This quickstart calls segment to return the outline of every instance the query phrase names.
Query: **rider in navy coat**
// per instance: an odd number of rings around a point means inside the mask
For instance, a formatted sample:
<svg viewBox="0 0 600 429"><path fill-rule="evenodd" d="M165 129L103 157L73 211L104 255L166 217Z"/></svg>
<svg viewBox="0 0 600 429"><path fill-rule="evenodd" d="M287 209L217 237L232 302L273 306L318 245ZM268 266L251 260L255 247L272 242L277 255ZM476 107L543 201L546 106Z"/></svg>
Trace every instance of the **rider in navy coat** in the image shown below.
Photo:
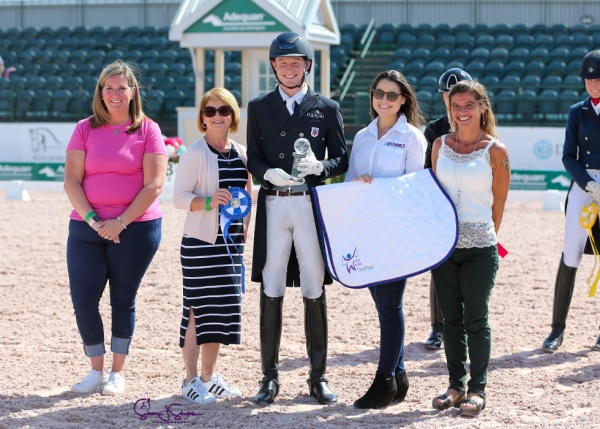
<svg viewBox="0 0 600 429"><path fill-rule="evenodd" d="M248 169L261 184L258 197L252 270L252 280L261 283L260 318L261 361L263 376L255 401L262 405L272 403L279 392L278 363L282 323L282 307L286 284L300 285L303 297L305 316L306 345L311 369L307 380L311 395L323 404L336 402L338 397L330 390L325 374L327 351L327 319L324 283L331 283L324 266L311 196L311 189L324 183L327 178L342 174L348 169L348 158L343 131L342 115L338 103L313 92L304 81L312 66L312 49L306 39L296 33L282 33L271 44L269 55L279 86L273 91L251 101L248 106L247 140L248 144ZM298 178L291 176L294 163L294 144L299 138L307 139L311 150L298 166Z"/></svg>
<svg viewBox="0 0 600 429"><path fill-rule="evenodd" d="M588 53L584 58L581 65L580 76L584 81L589 97L570 107L568 116L562 160L566 170L571 175L573 182L568 194L563 250L555 282L551 332L542 345L542 349L551 353L557 350L563 341L569 307L574 290L576 273L588 238L588 232L580 224L580 215L584 206L593 201L600 207L600 49ZM600 352L600 335L592 349ZM595 240L597 240L597 221L593 228Z"/></svg>

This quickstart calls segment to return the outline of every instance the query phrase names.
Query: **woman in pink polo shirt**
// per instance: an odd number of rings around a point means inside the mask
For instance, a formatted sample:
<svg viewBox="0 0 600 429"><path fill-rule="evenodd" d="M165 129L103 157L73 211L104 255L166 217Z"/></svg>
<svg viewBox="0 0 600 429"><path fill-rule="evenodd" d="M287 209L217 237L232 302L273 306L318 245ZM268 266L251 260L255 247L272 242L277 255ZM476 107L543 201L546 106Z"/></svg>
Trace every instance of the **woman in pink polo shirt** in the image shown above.
<svg viewBox="0 0 600 429"><path fill-rule="evenodd" d="M93 115L78 122L67 148L64 182L64 188L74 208L70 216L67 258L71 295L78 328L83 341L84 353L91 361L91 370L85 378L70 389L79 393L91 393L102 388L102 395L117 395L125 390L123 367L129 350L135 322L135 298L143 276L160 244L162 214L158 200L166 176L167 154L159 126L144 115L137 80L130 65L121 61L116 61L104 68L97 83L93 101ZM111 349L113 356L111 373L104 370L105 350L103 324L99 309L99 302L108 280L112 313L112 329Z"/></svg>

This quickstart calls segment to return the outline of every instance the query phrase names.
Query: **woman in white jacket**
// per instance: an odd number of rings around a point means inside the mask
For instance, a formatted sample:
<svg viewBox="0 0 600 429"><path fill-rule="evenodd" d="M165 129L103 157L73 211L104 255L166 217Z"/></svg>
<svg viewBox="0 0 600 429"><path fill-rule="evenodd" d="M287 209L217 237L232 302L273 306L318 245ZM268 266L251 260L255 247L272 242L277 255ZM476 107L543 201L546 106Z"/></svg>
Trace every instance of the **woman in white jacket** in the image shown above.
<svg viewBox="0 0 600 429"><path fill-rule="evenodd" d="M370 110L373 121L356 135L351 152L349 169L346 176L346 181L358 180L370 184L374 178L399 176L423 169L427 142L420 128L424 123L424 119L411 86L399 71L389 70L379 74L372 83L370 95ZM380 408L405 399L409 387L409 383L404 365L404 340L405 330L402 303L406 280L400 280L369 288L377 309L380 325L380 357L374 381L364 396L355 401L354 406L363 409Z"/></svg>

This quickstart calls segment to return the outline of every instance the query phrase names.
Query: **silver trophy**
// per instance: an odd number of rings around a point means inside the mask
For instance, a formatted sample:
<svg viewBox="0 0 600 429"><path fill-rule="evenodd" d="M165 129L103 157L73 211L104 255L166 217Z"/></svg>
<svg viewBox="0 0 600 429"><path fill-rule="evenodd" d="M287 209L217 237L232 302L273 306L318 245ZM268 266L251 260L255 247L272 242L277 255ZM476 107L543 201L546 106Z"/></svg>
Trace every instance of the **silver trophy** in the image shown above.
<svg viewBox="0 0 600 429"><path fill-rule="evenodd" d="M303 182L303 179L297 176L301 173L298 169L298 163L304 158L309 155L311 151L310 142L304 138L300 138L295 141L294 146L294 151L293 155L294 159L293 164L291 175L293 181Z"/></svg>

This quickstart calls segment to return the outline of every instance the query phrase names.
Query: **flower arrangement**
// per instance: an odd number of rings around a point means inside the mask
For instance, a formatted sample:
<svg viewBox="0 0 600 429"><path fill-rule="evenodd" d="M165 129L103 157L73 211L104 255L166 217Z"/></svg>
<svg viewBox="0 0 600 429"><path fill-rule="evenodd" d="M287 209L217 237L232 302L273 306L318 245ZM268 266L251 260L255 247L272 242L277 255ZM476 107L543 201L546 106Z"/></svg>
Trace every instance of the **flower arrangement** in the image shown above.
<svg viewBox="0 0 600 429"><path fill-rule="evenodd" d="M164 141L166 146L167 152L169 158L169 162L176 163L178 162L181 155L186 149L186 147L182 141L179 137L169 137L163 136Z"/></svg>

